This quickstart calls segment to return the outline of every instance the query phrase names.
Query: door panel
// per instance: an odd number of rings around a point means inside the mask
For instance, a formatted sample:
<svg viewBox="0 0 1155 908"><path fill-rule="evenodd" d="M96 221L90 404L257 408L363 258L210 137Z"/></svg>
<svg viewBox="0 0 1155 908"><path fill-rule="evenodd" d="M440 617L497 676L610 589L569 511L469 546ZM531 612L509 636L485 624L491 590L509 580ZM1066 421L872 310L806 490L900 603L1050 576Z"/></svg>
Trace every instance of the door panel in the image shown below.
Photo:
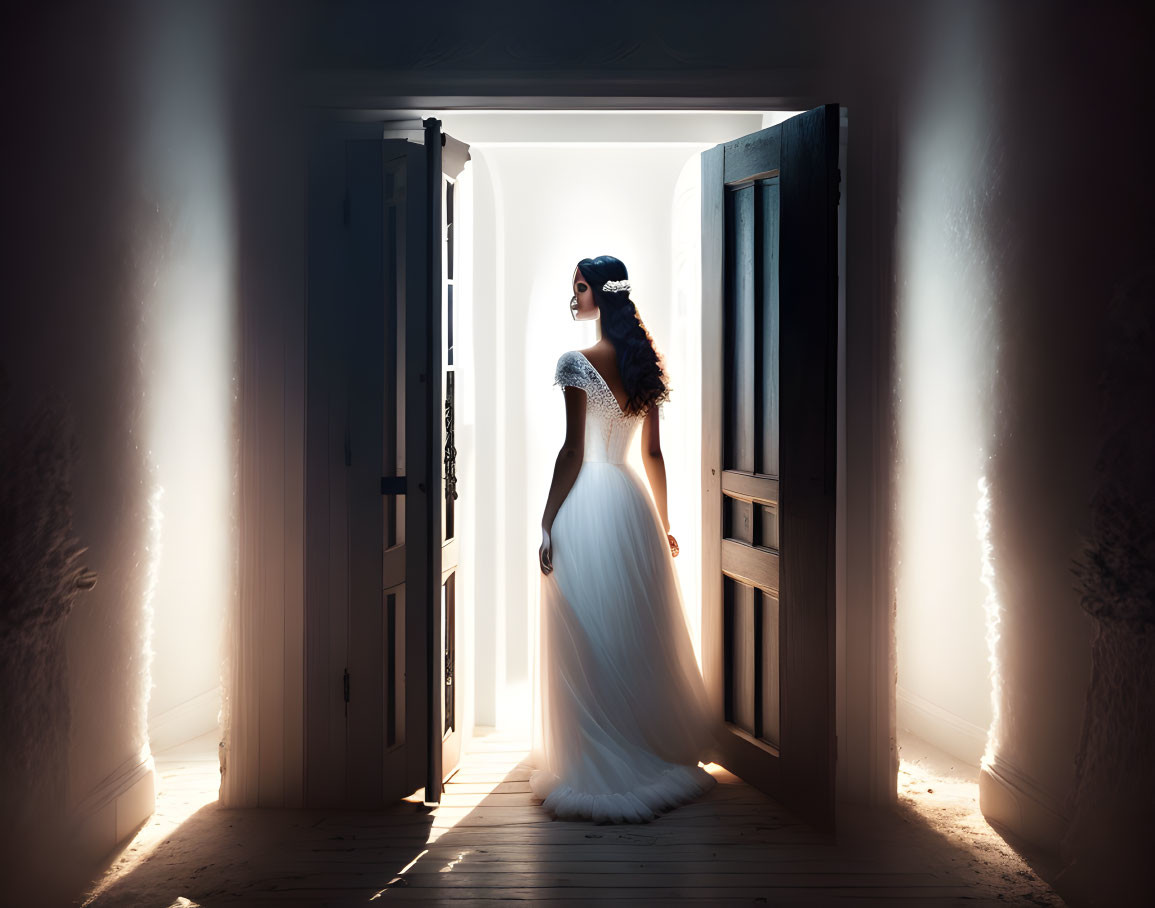
<svg viewBox="0 0 1155 908"><path fill-rule="evenodd" d="M383 748L381 764L384 803L406 796L425 784L428 708L423 681L429 653L421 579L428 557L421 547L422 499L418 476L412 475L408 464L422 462L422 436L412 431L414 416L407 394L421 383L413 373L421 361L420 347L411 347L415 321L419 332L423 308L429 304L425 262L428 251L423 241L429 206L425 191L426 156L422 144L401 138L388 138L381 142L383 233L381 247L385 325L385 356L379 363L383 394L380 424L385 437L379 469L379 508L382 522L380 600L383 616Z"/></svg>
<svg viewBox="0 0 1155 908"><path fill-rule="evenodd" d="M730 770L780 800L818 827L831 828L834 814L834 502L837 304L838 107L829 105L705 152L702 158L703 274L703 660L708 689L730 732L717 759Z"/></svg>
<svg viewBox="0 0 1155 908"><path fill-rule="evenodd" d="M338 567L346 562L345 473L344 469L346 384L341 351L347 340L343 279L346 255L343 231L343 205L345 185L345 140L322 135L311 138L308 173L308 222L307 351L305 544L306 548L305 593L305 804L339 804L345 802L346 760L344 698L344 674L347 667L347 574Z"/></svg>
<svg viewBox="0 0 1155 908"><path fill-rule="evenodd" d="M343 218L345 251L341 307L344 354L338 368L342 380L332 391L345 397L343 463L336 466L345 477L340 502L346 515L347 613L346 670L343 691L346 720L346 796L354 803L377 804L383 800L381 762L383 750L383 617L379 563L384 545L379 486L385 447L396 448L392 428L383 425L385 363L392 359L397 346L396 333L387 333L387 322L395 321L395 310L389 304L379 263L384 224L382 150L380 140L346 140Z"/></svg>

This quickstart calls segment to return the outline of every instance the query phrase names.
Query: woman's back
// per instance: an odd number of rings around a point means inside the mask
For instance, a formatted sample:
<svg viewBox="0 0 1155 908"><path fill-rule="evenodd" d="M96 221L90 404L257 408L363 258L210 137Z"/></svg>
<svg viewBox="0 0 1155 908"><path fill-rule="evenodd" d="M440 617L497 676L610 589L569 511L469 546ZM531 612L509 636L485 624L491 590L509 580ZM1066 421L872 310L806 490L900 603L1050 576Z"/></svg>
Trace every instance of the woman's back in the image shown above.
<svg viewBox="0 0 1155 908"><path fill-rule="evenodd" d="M555 384L579 388L585 391L587 397L584 454L584 462L624 463L636 431L644 420L644 415L628 415L623 412L617 399L603 376L583 352L575 350L563 354L559 359L555 374Z"/></svg>

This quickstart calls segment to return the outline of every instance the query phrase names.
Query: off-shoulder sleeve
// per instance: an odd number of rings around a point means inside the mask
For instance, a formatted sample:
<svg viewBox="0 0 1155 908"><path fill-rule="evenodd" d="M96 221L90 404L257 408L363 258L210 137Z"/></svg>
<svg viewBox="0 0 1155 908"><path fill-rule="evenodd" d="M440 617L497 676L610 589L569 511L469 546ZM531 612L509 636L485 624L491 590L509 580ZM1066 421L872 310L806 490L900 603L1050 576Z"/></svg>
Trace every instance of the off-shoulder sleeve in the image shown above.
<svg viewBox="0 0 1155 908"><path fill-rule="evenodd" d="M585 390L588 385L588 377L584 368L584 364L580 356L575 351L568 351L559 357L555 371L554 384L563 387L569 386Z"/></svg>

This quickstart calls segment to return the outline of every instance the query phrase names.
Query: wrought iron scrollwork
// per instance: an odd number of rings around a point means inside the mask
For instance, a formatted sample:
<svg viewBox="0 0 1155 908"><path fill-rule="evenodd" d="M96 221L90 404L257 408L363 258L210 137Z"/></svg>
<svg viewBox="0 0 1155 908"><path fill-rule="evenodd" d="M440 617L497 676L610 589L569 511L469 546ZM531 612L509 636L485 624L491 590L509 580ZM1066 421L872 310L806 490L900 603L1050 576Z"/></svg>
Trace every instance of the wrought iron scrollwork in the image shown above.
<svg viewBox="0 0 1155 908"><path fill-rule="evenodd" d="M445 706L444 710L445 722L443 733L447 733L455 727L454 668L454 652L452 648L445 653Z"/></svg>
<svg viewBox="0 0 1155 908"><path fill-rule="evenodd" d="M455 464L457 451L454 445L454 372L449 371L446 378L445 415L445 445L444 456L445 494L447 500L457 500Z"/></svg>

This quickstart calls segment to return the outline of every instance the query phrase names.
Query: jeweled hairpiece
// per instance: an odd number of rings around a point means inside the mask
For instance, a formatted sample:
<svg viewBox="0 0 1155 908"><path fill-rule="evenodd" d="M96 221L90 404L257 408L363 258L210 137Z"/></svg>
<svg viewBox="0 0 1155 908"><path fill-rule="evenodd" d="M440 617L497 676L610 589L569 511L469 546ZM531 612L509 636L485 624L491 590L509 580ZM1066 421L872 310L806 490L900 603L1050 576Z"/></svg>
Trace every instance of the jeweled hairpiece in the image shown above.
<svg viewBox="0 0 1155 908"><path fill-rule="evenodd" d="M607 281L602 288L603 292L619 292L623 291L628 292L630 289L630 283L626 280L619 281Z"/></svg>

